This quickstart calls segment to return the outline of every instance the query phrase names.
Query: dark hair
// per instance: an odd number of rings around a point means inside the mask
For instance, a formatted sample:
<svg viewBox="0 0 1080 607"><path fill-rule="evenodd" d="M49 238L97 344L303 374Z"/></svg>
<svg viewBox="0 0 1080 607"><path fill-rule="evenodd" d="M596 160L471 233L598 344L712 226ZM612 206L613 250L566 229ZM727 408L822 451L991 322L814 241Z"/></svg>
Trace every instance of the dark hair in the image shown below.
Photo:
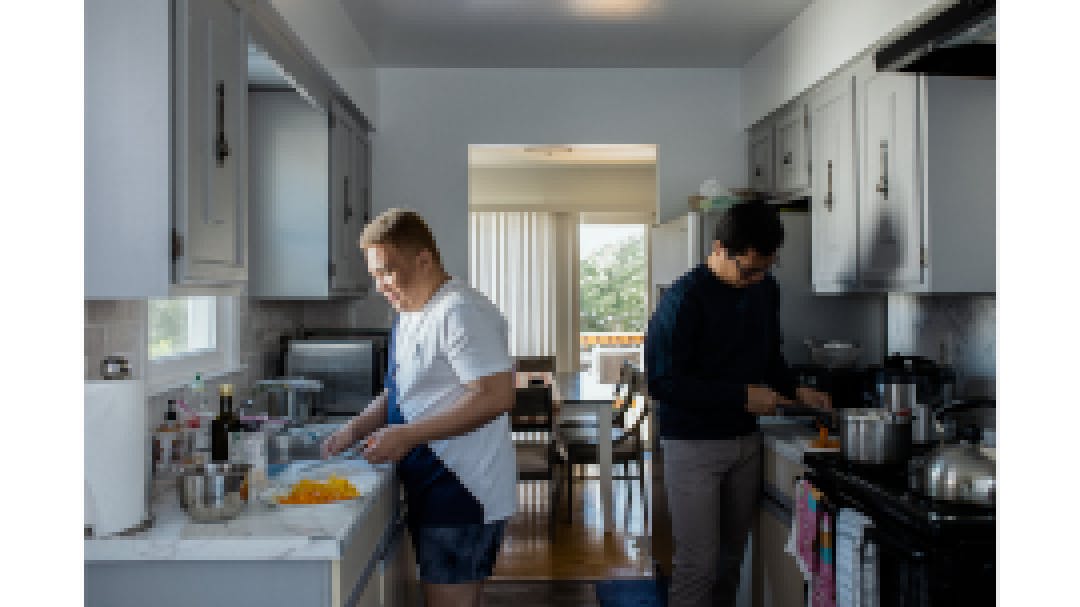
<svg viewBox="0 0 1080 607"><path fill-rule="evenodd" d="M752 249L761 255L768 256L773 255L782 244L784 239L784 231L782 223L776 211L764 201L755 200L737 203L728 208L716 226L715 237L731 255L741 255Z"/></svg>
<svg viewBox="0 0 1080 607"><path fill-rule="evenodd" d="M396 208L391 208L373 219L365 228L358 243L362 249L377 245L389 245L417 254L422 250L430 251L436 263L441 266L441 256L430 229L421 216L414 211Z"/></svg>

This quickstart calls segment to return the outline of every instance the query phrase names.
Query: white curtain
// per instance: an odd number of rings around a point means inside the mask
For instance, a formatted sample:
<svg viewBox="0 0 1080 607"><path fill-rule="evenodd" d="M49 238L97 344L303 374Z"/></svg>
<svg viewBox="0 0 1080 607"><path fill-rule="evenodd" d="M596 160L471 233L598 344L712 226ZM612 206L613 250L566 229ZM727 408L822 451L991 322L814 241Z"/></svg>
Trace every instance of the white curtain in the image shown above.
<svg viewBox="0 0 1080 607"><path fill-rule="evenodd" d="M556 216L547 212L471 212L469 237L470 281L472 286L486 295L500 309L509 324L511 356L556 356L558 343L558 302Z"/></svg>

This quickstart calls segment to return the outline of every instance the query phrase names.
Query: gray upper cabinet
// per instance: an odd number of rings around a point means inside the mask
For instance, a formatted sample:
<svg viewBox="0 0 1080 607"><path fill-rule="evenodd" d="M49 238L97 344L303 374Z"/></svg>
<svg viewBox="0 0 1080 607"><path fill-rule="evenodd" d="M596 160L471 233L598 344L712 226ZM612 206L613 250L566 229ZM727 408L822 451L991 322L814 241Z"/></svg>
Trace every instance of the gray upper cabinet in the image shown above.
<svg viewBox="0 0 1080 607"><path fill-rule="evenodd" d="M254 297L273 299L322 299L363 294L368 286L366 270L357 242L369 212L367 196L369 172L358 168L361 156L366 160L367 132L342 106L331 102L329 111L313 105L295 90L253 90L250 94L251 131L252 273L248 292Z"/></svg>
<svg viewBox="0 0 1080 607"><path fill-rule="evenodd" d="M871 62L864 61L856 67L859 143L860 199L859 204L859 270L862 290L923 293L993 293L996 289L996 93L994 80L875 72Z"/></svg>
<svg viewBox="0 0 1080 607"><path fill-rule="evenodd" d="M919 77L908 74L866 72L856 79L861 136L859 142L860 185L859 241L860 281L865 288L906 291L920 289L924 283L925 241L923 202L919 187L918 112Z"/></svg>
<svg viewBox="0 0 1080 607"><path fill-rule="evenodd" d="M247 280L247 206L246 31L244 15L226 0L96 0L85 5L85 148L84 295L89 298L159 297L204 291L233 292Z"/></svg>
<svg viewBox="0 0 1080 607"><path fill-rule="evenodd" d="M810 184L810 125L811 121L807 104L800 98L775 120L775 185L776 191L786 196L796 196L804 194Z"/></svg>
<svg viewBox="0 0 1080 607"><path fill-rule="evenodd" d="M812 174L811 193L812 252L811 267L811 284L816 293L836 293L848 291L857 286L858 256L858 197L856 161L854 81L850 73L843 73L832 79L810 95L809 108L812 131L812 154L816 167Z"/></svg>
<svg viewBox="0 0 1080 607"><path fill-rule="evenodd" d="M798 107L807 106L810 130L809 176L812 220L812 286L816 293L877 292L945 293L993 293L996 289L996 96L994 80L877 72L869 55L855 61L788 106L796 111L782 111L760 123L776 125L778 191L795 194L800 177L789 177L783 161L791 144ZM748 153L753 164L757 151L753 135Z"/></svg>
<svg viewBox="0 0 1080 607"><path fill-rule="evenodd" d="M771 120L767 119L751 129L749 135L749 181L751 189L757 192L772 193L774 189L774 173L773 169L774 147L774 126Z"/></svg>
<svg viewBox="0 0 1080 607"><path fill-rule="evenodd" d="M331 248L335 252L330 281L330 291L335 294L347 295L364 293L368 286L368 275L358 244L362 231L368 220L369 210L370 172L368 167L369 149L367 133L341 106L337 106L331 121L331 146L332 206L330 228Z"/></svg>
<svg viewBox="0 0 1080 607"><path fill-rule="evenodd" d="M232 5L221 0L180 0L175 3L176 27L175 185L175 278L179 284L208 284L246 281L247 277L247 39L243 14Z"/></svg>

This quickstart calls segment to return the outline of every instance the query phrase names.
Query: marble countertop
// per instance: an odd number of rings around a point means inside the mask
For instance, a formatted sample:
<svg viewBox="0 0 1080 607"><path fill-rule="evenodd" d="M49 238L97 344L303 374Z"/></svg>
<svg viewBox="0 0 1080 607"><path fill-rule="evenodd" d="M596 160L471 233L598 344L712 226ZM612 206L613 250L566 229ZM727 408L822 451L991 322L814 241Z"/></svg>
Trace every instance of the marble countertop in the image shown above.
<svg viewBox="0 0 1080 607"><path fill-rule="evenodd" d="M295 462L282 475L321 477L332 472L348 477L358 488L362 497L344 502L315 505L268 505L253 500L238 517L224 522L196 523L181 509L174 483L156 483L151 508L153 523L148 530L128 536L89 538L84 541L84 561L157 560L340 560L347 543L365 523L389 525L391 521L376 522L367 520L373 505L382 492L397 490L392 468L371 465L362 460L347 459L327 462Z"/></svg>

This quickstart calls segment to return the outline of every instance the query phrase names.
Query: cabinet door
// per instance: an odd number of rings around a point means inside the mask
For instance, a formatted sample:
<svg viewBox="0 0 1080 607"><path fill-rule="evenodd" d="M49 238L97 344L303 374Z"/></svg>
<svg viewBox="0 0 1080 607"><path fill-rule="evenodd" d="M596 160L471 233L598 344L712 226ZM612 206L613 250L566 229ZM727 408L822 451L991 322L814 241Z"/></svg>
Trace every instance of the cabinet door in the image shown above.
<svg viewBox="0 0 1080 607"><path fill-rule="evenodd" d="M751 130L749 155L750 163L750 187L757 192L772 193L774 188L773 171L773 126L771 122L759 126Z"/></svg>
<svg viewBox="0 0 1080 607"><path fill-rule="evenodd" d="M815 292L843 292L853 287L856 281L858 244L856 163L854 84L851 75L842 74L813 95L811 100L812 158L817 169L812 172L811 190L812 252L811 269L812 285Z"/></svg>
<svg viewBox="0 0 1080 607"><path fill-rule="evenodd" d="M176 99L174 133L176 147L174 209L174 282L178 284L197 284L244 281L247 273L247 76L246 32L243 14L223 0L179 0L176 4L176 52L175 57Z"/></svg>
<svg viewBox="0 0 1080 607"><path fill-rule="evenodd" d="M351 201L353 185L352 149L354 144L352 124L342 110L331 112L330 188L329 237L329 283L331 292L340 293L347 290L350 277L349 258L347 254L348 226L352 205Z"/></svg>
<svg viewBox="0 0 1080 607"><path fill-rule="evenodd" d="M370 286L370 280L364 256L358 245L359 240L370 218L371 176L371 149L367 133L361 128L357 128L353 149L353 173L355 181L352 212L349 219L349 231L348 254L351 264L354 289L359 292L366 291Z"/></svg>
<svg viewBox="0 0 1080 607"><path fill-rule="evenodd" d="M800 102L796 107L782 116L776 123L776 155L775 160L777 189L786 192L798 192L808 187L810 170L807 146L808 140L809 118L806 105Z"/></svg>
<svg viewBox="0 0 1080 607"><path fill-rule="evenodd" d="M918 77L913 75L884 73L867 73L858 86L862 131L859 154L861 179L859 217L860 247L860 281L866 288L897 290L916 288L923 283L922 253L924 240L923 201L920 193L917 157L918 151L917 116Z"/></svg>

